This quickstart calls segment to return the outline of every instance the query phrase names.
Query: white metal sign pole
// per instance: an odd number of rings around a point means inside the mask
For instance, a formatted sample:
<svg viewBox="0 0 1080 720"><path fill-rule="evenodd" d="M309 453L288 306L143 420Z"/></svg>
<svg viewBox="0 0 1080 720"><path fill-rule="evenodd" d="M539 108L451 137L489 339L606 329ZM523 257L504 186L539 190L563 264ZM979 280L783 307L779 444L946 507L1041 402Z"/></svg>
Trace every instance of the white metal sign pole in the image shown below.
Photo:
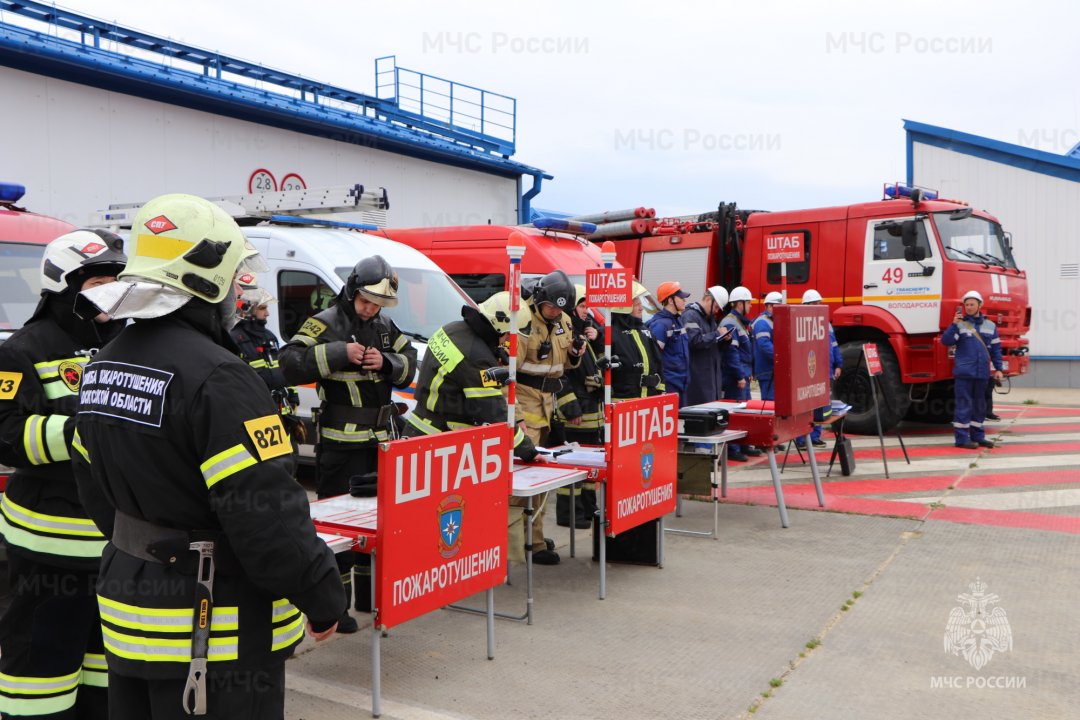
<svg viewBox="0 0 1080 720"><path fill-rule="evenodd" d="M612 342L611 309L605 305L603 309L604 324L604 354L608 362L604 372L604 429L605 457L608 467L606 475L610 477L610 464L612 459L611 442L612 442L610 416L612 399L611 392L611 350ZM605 599L606 595L606 506L607 476L603 482L597 482L599 513L599 535L598 541L600 572L599 600ZM614 243L610 240L603 243L601 257L604 269L611 270L616 256Z"/></svg>

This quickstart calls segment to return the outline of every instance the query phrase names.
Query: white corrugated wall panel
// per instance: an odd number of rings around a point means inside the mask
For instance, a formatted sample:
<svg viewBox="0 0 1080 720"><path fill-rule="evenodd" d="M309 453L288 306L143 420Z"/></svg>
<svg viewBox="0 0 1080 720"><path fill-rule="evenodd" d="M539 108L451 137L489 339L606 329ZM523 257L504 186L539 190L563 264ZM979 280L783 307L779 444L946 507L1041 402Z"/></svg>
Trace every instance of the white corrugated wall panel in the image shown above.
<svg viewBox="0 0 1080 720"><path fill-rule="evenodd" d="M998 217L1004 229L1012 233L1015 256L1019 267L1027 272L1032 310L1031 353L1038 356L1080 357L1080 278L1062 276L1071 265L1080 263L1080 183L1058 178L916 142L913 151L913 179L916 184L939 189L943 197L961 199Z"/></svg>
<svg viewBox="0 0 1080 720"><path fill-rule="evenodd" d="M248 193L248 179L255 169L267 168L279 182L289 173L299 173L309 188L359 183L388 188L390 201L389 224L400 226L479 224L517 224L518 180L417 159L356 144L322 138L111 92L0 66L0 82L6 106L18 110L5 114L5 147L1 180L27 185L26 206L35 211L62 218L78 225L87 223L92 213L114 202L137 202L165 192L185 192L213 196Z"/></svg>

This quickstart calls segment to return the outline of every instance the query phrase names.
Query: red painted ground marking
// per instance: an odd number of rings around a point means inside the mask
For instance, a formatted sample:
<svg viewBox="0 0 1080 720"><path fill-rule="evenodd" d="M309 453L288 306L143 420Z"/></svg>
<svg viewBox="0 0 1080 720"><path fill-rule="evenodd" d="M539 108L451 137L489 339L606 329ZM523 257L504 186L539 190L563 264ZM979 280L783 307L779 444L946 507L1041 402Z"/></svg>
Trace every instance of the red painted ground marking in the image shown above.
<svg viewBox="0 0 1080 720"><path fill-rule="evenodd" d="M1080 423L1070 423L1068 424L1023 425L1012 425L1010 429L1012 435L1040 434L1063 433L1067 433L1071 432L1080 433Z"/></svg>
<svg viewBox="0 0 1080 720"><path fill-rule="evenodd" d="M1031 407L1022 411L1021 415L1025 418L1065 417L1080 417L1080 408L1059 408L1045 407L1041 408Z"/></svg>
<svg viewBox="0 0 1080 720"><path fill-rule="evenodd" d="M1042 514L1029 512L989 510L970 508L955 508L945 507L933 510L928 519L955 523L984 525L1000 527L1023 528L1080 534L1080 517Z"/></svg>

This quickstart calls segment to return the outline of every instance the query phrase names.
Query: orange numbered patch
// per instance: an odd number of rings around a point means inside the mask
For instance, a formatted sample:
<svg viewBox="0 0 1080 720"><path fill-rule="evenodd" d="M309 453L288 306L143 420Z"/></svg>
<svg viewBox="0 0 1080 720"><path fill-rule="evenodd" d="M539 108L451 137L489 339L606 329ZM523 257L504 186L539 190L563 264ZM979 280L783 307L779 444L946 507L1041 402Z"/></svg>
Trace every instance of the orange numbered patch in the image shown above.
<svg viewBox="0 0 1080 720"><path fill-rule="evenodd" d="M255 446L260 460L263 461L292 453L292 447L290 438L286 432L279 415L274 414L246 421L244 425L250 438Z"/></svg>
<svg viewBox="0 0 1080 720"><path fill-rule="evenodd" d="M9 400L14 398L22 381L23 374L19 372L0 372L0 400Z"/></svg>

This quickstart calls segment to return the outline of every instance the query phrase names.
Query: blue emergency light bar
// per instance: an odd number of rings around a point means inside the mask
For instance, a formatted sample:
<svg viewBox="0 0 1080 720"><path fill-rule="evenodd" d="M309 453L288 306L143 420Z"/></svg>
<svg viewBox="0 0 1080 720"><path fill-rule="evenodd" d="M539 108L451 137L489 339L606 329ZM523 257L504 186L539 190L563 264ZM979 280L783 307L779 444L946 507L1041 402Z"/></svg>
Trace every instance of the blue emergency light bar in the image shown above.
<svg viewBox="0 0 1080 720"><path fill-rule="evenodd" d="M593 223L582 222L555 218L538 218L533 222L533 226L540 229L571 233L576 234L585 234L590 235L596 232L597 225Z"/></svg>
<svg viewBox="0 0 1080 720"><path fill-rule="evenodd" d="M283 215L271 215L270 220L277 223L303 225L357 230L376 231L380 229L377 225L328 220L317 218Z"/></svg>
<svg viewBox="0 0 1080 720"><path fill-rule="evenodd" d="M917 187L911 187L901 183L885 184L884 189L885 197L893 199L905 198L914 200L915 202L938 200L938 191Z"/></svg>
<svg viewBox="0 0 1080 720"><path fill-rule="evenodd" d="M0 203L5 204L13 204L19 201L25 195L25 186L14 183L0 183Z"/></svg>

